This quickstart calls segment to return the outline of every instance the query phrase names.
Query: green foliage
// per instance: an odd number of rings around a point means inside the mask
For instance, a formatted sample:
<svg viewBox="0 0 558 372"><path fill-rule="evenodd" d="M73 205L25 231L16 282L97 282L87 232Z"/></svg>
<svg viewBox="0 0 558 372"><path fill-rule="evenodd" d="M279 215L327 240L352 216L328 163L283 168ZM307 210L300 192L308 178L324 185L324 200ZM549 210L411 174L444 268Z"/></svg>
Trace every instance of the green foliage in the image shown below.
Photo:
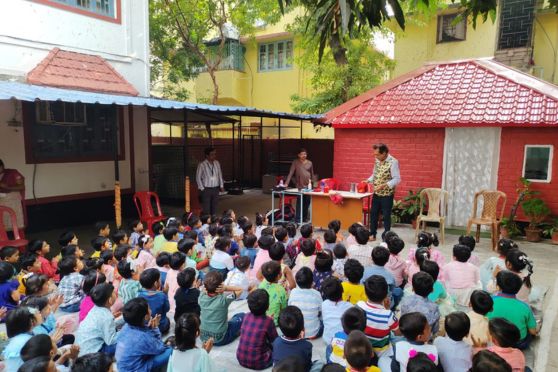
<svg viewBox="0 0 558 372"><path fill-rule="evenodd" d="M185 89L179 84L196 77L202 67L213 76L223 58L225 41L225 26L233 24L242 36L252 35L255 29L256 20L272 23L277 22L281 16L276 0L261 0L255 1L233 0L150 0L149 5L150 29L150 44L152 59L151 79L154 84L163 84L164 95L174 94L180 96L185 96ZM218 96L218 84L215 79L212 102L216 103ZM214 38L218 40L217 46L207 47L206 42Z"/></svg>
<svg viewBox="0 0 558 372"><path fill-rule="evenodd" d="M538 198L531 198L524 201L521 206L525 214L530 220L529 227L533 229L537 228L551 212L548 206L542 199Z"/></svg>
<svg viewBox="0 0 558 372"><path fill-rule="evenodd" d="M420 188L415 191L409 190L407 195L402 199L401 206L403 216L408 216L412 219L416 219L420 211L421 204L420 201L420 194L423 188ZM423 209L425 206L427 202L423 201Z"/></svg>

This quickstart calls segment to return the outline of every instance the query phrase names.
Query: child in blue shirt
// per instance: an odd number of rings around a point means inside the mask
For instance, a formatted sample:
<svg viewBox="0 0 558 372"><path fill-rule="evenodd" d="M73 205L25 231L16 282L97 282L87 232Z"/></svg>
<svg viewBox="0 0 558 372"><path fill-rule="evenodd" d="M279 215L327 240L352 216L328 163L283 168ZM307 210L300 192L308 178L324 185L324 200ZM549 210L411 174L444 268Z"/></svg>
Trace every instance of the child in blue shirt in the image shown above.
<svg viewBox="0 0 558 372"><path fill-rule="evenodd" d="M21 294L18 290L19 284L18 279L12 279L14 274L14 270L13 266L9 263L4 261L0 261L0 307L5 307L9 310L16 308L19 302Z"/></svg>
<svg viewBox="0 0 558 372"><path fill-rule="evenodd" d="M163 343L159 329L160 314L151 318L150 306L145 298L138 297L127 302L123 309L123 317L126 323L120 332L117 343L115 357L119 371L142 371L146 372L158 370L167 364L173 349Z"/></svg>
<svg viewBox="0 0 558 372"><path fill-rule="evenodd" d="M244 247L241 252L241 256L246 256L250 258L250 269L252 269L253 268L255 259L259 249L257 247L257 238L255 235L251 234L245 234L243 237L243 243Z"/></svg>
<svg viewBox="0 0 558 372"><path fill-rule="evenodd" d="M145 298L153 315L160 315L159 329L162 334L166 334L170 328L170 322L166 315L170 308L168 297L162 290L161 292L160 274L157 269L151 268L142 272L140 276L140 283L143 287L139 292L139 297Z"/></svg>

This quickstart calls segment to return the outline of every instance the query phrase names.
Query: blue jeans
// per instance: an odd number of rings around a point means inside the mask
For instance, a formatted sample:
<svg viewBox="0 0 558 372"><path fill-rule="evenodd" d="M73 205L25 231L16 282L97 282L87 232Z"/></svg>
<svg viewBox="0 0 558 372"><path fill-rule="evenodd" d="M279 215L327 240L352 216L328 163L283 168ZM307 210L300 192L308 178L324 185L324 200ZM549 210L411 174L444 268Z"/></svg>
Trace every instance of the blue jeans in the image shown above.
<svg viewBox="0 0 558 372"><path fill-rule="evenodd" d="M374 193L372 200L372 206L370 212L370 234L375 238L377 234L378 221L380 212L381 211L383 217L384 227L384 233L390 230L391 226L391 216L394 198L394 195L384 196L379 196Z"/></svg>
<svg viewBox="0 0 558 372"><path fill-rule="evenodd" d="M253 268L256 256L258 252L259 251L255 248L244 248L241 253L241 256L246 256L250 258L250 268Z"/></svg>
<svg viewBox="0 0 558 372"><path fill-rule="evenodd" d="M521 350L524 350L528 348L532 340L532 337L530 333L527 333L527 336L523 339L518 342L515 346L517 348Z"/></svg>
<svg viewBox="0 0 558 372"><path fill-rule="evenodd" d="M228 322L227 330L223 338L220 342L213 344L216 346L223 346L229 344L239 337L240 333L240 329L245 315L245 313L238 313L233 316Z"/></svg>
<svg viewBox="0 0 558 372"><path fill-rule="evenodd" d="M397 287L394 287L391 293L392 297L391 309L393 310L398 305L402 298L404 294L403 290L401 288Z"/></svg>
<svg viewBox="0 0 558 372"><path fill-rule="evenodd" d="M223 280L225 280L227 276L228 272L229 271L225 268L226 269L220 269L214 268L210 266L209 267L209 271L216 271L220 273L221 273Z"/></svg>
<svg viewBox="0 0 558 372"><path fill-rule="evenodd" d="M116 347L116 343L112 345L103 344L100 350L98 351L112 356L114 356L115 355Z"/></svg>
<svg viewBox="0 0 558 372"><path fill-rule="evenodd" d="M80 308L80 304L79 302L65 307L59 307L60 310L64 312L71 313L79 312Z"/></svg>
<svg viewBox="0 0 558 372"><path fill-rule="evenodd" d="M167 366L168 362L173 350L172 348L168 347L164 352L160 354L155 356L153 360L153 364L152 366L153 370L156 370L162 368L163 366Z"/></svg>
<svg viewBox="0 0 558 372"><path fill-rule="evenodd" d="M325 351L326 363L331 363L330 358L330 357L332 353L332 346L328 344Z"/></svg>

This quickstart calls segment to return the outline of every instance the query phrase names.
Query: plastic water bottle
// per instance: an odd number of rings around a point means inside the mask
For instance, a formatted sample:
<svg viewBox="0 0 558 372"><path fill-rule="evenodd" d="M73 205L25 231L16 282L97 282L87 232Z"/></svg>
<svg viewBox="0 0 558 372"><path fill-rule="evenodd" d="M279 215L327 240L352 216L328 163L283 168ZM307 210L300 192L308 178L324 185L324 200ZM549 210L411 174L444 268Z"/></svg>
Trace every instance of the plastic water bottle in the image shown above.
<svg viewBox="0 0 558 372"><path fill-rule="evenodd" d="M324 192L325 185L323 181L321 183L320 181L320 186L321 192Z"/></svg>
<svg viewBox="0 0 558 372"><path fill-rule="evenodd" d="M312 190L312 183L310 179L308 182L308 190Z"/></svg>

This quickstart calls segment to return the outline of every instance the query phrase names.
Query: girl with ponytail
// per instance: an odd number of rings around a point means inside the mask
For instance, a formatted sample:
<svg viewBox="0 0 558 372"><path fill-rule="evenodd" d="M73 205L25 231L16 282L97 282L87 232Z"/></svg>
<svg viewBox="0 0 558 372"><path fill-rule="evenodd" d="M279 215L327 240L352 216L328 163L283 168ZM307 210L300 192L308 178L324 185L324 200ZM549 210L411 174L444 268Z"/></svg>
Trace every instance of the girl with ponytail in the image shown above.
<svg viewBox="0 0 558 372"><path fill-rule="evenodd" d="M180 371L186 368L194 372L216 372L215 366L209 355L213 345L213 339L211 338L204 343L201 348L196 347L196 340L200 334L200 320L197 314L193 313L185 313L176 321L175 332L175 347L169 361L167 368L167 372Z"/></svg>

